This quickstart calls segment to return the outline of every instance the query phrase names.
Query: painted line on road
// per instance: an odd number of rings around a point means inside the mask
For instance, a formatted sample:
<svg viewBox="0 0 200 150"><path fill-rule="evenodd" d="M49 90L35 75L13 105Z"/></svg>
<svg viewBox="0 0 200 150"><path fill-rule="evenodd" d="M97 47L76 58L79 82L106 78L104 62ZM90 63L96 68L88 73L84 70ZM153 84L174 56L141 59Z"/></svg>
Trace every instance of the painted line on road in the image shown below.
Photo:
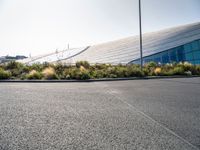
<svg viewBox="0 0 200 150"><path fill-rule="evenodd" d="M165 129L165 130L173 135L179 139L183 142L189 145L193 148L197 150L199 150L199 148L188 141L182 137L177 134L173 131L162 124L146 114L138 109L134 106L127 102L122 98L121 97L120 95L119 97L119 92L113 89L106 84L105 83L103 84L105 89L106 89L107 93L111 95L122 102L123 103L127 105L131 108L135 110L135 111L139 113L143 116L155 123L159 125L161 128ZM117 92L118 94L116 97ZM98 83L101 84L103 83Z"/></svg>

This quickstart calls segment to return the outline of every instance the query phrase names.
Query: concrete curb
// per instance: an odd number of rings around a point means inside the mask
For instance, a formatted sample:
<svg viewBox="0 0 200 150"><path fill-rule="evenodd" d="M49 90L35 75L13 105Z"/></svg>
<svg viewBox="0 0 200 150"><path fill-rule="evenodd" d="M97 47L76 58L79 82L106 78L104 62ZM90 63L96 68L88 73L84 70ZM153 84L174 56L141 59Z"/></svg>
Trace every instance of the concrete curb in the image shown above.
<svg viewBox="0 0 200 150"><path fill-rule="evenodd" d="M119 81L136 80L144 80L161 79L165 79L182 78L195 78L200 77L200 76L153 76L151 77L139 77L123 78L107 78L97 79L81 80L0 80L0 83L59 83L76 82L103 82L107 81L105 82L114 81Z"/></svg>

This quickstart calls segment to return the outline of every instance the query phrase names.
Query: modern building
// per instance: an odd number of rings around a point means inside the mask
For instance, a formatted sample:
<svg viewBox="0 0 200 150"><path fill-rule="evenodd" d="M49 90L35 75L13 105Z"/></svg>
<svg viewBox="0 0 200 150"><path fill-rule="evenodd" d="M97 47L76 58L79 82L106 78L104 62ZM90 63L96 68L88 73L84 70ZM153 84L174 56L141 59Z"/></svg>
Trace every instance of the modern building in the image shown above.
<svg viewBox="0 0 200 150"><path fill-rule="evenodd" d="M196 23L180 26L159 31L150 33L143 34L143 49L144 63L147 63L151 61L154 61L158 63L163 64L177 62L189 62L193 64L200 64L200 22ZM72 64L78 61L82 61L83 60L87 61L91 63L102 63L119 64L119 63L123 64L134 63L138 64L140 61L140 57L139 36L134 36L123 39L92 46L84 47L85 48L72 49L59 52L56 52L23 60L24 63L38 63L38 62L42 63L46 61L55 63L56 62L68 63Z"/></svg>

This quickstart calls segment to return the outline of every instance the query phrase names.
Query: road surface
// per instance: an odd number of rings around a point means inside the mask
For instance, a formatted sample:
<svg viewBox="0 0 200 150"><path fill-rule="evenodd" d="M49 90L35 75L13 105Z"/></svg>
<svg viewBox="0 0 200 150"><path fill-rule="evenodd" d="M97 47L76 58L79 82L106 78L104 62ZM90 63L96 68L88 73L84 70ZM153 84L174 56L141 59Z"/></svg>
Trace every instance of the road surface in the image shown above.
<svg viewBox="0 0 200 150"><path fill-rule="evenodd" d="M141 150L196 150L200 149L200 78L185 78L181 79L140 80L126 81L102 82L80 83L0 83L0 149L6 150L21 149L28 149L32 150L39 149L58 149L91 150L95 149L118 150L128 150L132 149Z"/></svg>

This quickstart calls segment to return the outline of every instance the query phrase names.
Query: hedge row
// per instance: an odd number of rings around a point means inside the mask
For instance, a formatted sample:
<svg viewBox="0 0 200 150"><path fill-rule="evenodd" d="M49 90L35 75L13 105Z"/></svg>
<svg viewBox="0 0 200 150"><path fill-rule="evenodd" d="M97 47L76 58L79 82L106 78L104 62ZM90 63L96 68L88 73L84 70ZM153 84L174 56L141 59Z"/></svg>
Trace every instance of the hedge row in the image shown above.
<svg viewBox="0 0 200 150"><path fill-rule="evenodd" d="M39 64L27 65L13 61L6 64L0 64L0 79L20 79L22 80L29 79L27 80L42 79L50 80L55 79L59 79L63 80L70 79L74 79L85 80L89 79L110 78L116 78L133 77L156 76L162 76L185 75L200 75L200 65L194 65L187 63L178 63L162 65L159 65L153 62L151 62L145 65L142 70L141 70L139 65L132 64L126 65L122 65L100 64L90 65L87 61L83 61L77 62L75 66L68 66L61 64L48 64L50 63Z"/></svg>

